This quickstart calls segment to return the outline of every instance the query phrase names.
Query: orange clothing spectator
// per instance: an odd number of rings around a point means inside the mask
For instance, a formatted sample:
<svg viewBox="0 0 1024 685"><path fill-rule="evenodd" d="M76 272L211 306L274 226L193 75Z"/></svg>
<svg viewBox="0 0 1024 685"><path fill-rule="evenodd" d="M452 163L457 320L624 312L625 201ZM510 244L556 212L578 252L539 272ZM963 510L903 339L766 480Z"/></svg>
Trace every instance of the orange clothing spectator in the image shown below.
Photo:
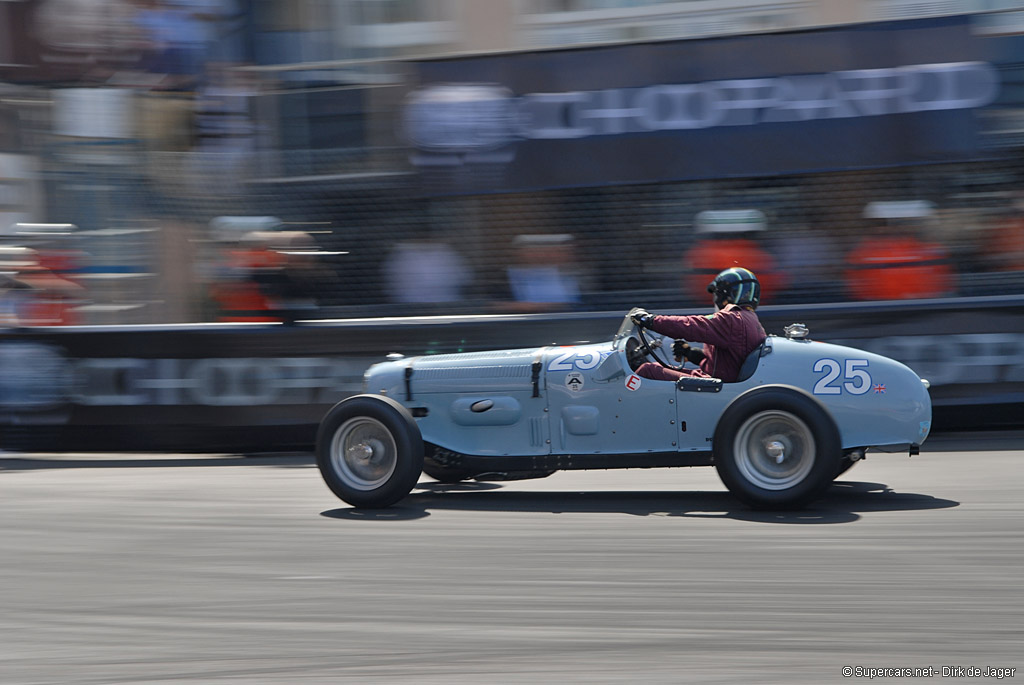
<svg viewBox="0 0 1024 685"><path fill-rule="evenodd" d="M84 289L79 285L58 275L42 264L38 252L32 248L0 246L0 272L11 287L20 291L16 314L16 321L8 322L28 326L55 326L72 325L78 323L77 308L80 304Z"/></svg>
<svg viewBox="0 0 1024 685"><path fill-rule="evenodd" d="M212 286L211 291L211 296L218 306L219 312L218 320L226 322L275 322L281 320L272 313L272 306L257 283L249 281L239 281L228 283L219 283Z"/></svg>
<svg viewBox="0 0 1024 685"><path fill-rule="evenodd" d="M730 268L741 266L757 274L761 287L761 301L770 300L771 295L779 293L785 288L785 279L771 253L763 247L758 237L765 229L766 219L764 213L758 210L710 210L699 213L695 219L695 229L699 237L683 258L684 273L682 285L684 295L697 302L703 302L707 296L707 288L717 275Z"/></svg>
<svg viewBox="0 0 1024 685"><path fill-rule="evenodd" d="M228 322L276 322L282 320L275 312L275 307L263 282L282 268L284 264L284 257L268 245L270 233L254 231L244 235L238 244L227 250L224 259L224 279L211 285L210 294L219 309L218 320Z"/></svg>
<svg viewBox="0 0 1024 685"><path fill-rule="evenodd" d="M785 279L778 269L776 260L754 240L748 238L732 237L713 237L698 241L684 257L684 264L687 268L683 286L685 294L697 301L707 298L707 285L721 272L737 265L742 265L757 274L762 288L762 301L769 300L772 294L781 292L785 285Z"/></svg>
<svg viewBox="0 0 1024 685"><path fill-rule="evenodd" d="M880 236L865 240L852 251L848 257L847 283L851 296L857 300L913 299L945 296L950 292L954 279L949 255L941 245L924 242L909 236Z"/></svg>
<svg viewBox="0 0 1024 685"><path fill-rule="evenodd" d="M865 217L879 221L873 232L851 251L847 258L846 282L849 296L860 301L940 297L949 295L955 284L955 276L950 255L943 245L919 239L914 229L917 223L931 215L933 209L930 203L915 201L903 202L878 202L869 204L865 211Z"/></svg>

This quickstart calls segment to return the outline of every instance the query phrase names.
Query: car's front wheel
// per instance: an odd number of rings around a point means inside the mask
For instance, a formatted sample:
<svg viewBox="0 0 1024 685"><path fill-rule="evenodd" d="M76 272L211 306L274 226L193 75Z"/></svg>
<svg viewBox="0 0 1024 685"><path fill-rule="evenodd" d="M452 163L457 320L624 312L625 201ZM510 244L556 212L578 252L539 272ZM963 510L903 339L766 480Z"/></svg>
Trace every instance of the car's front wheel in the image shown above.
<svg viewBox="0 0 1024 685"><path fill-rule="evenodd" d="M414 419L402 405L390 398L366 395L346 399L331 409L322 421L318 433L316 451L318 467L328 487L343 501L360 508L382 508L392 505L408 495L417 482L422 471L424 450L421 435Z"/></svg>
<svg viewBox="0 0 1024 685"><path fill-rule="evenodd" d="M723 482L736 497L750 505L761 508L798 508L819 497L835 476L841 454L839 433L831 418L813 398L795 389L767 386L739 397L724 413L716 430L713 444L716 468Z"/></svg>

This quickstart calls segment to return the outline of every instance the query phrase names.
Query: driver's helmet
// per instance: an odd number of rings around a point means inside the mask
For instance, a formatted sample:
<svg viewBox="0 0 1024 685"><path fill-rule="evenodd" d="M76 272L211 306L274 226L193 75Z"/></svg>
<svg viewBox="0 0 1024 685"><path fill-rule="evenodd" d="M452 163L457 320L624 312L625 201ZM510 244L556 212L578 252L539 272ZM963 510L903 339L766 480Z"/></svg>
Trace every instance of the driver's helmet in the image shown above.
<svg viewBox="0 0 1024 685"><path fill-rule="evenodd" d="M733 267L720 272L707 287L708 292L713 293L715 304L721 309L728 303L756 308L760 302L761 288L757 278L753 272L741 267Z"/></svg>

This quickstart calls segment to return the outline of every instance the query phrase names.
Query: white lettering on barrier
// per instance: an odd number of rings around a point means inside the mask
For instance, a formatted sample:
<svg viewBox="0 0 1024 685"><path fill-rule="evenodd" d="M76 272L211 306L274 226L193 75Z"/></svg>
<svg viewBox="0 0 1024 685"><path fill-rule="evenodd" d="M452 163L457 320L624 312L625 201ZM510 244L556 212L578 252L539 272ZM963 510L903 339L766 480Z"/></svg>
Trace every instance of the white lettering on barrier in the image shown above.
<svg viewBox="0 0 1024 685"><path fill-rule="evenodd" d="M833 119L838 119L982 107L996 100L1001 82L996 67L986 62L960 62L745 79L732 79L683 84L658 84L645 87L547 93L530 93L515 97L493 88L481 87L479 96L487 107L469 107L463 100L415 98L406 115L409 140L422 149L495 147L518 139L567 140L598 136ZM427 85L419 93L450 88L444 85Z"/></svg>
<svg viewBox="0 0 1024 685"><path fill-rule="evenodd" d="M74 379L72 387L75 388L72 399L80 404L112 406L149 404L148 397L137 392L137 372L147 367L147 360L130 358L75 359L70 362Z"/></svg>
<svg viewBox="0 0 1024 685"><path fill-rule="evenodd" d="M70 360L74 381L71 401L78 404L97 406L183 405L240 406L331 403L361 390L363 372L370 362L351 359L313 358L257 358L159 359L111 358Z"/></svg>
<svg viewBox="0 0 1024 685"><path fill-rule="evenodd" d="M944 64L926 64L874 70L854 70L820 74L714 81L690 84L665 84L635 89L529 94L522 96L519 134L526 139L569 139L636 132L691 129L805 121L972 108L991 103L999 93L999 77L993 66L982 61Z"/></svg>

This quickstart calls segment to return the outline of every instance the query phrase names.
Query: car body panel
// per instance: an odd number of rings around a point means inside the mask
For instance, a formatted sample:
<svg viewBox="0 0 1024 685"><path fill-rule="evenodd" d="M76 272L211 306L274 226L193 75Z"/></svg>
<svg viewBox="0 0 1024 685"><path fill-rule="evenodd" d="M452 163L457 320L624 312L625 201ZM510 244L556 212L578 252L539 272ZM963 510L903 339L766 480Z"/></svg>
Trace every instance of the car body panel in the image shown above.
<svg viewBox="0 0 1024 685"><path fill-rule="evenodd" d="M822 406L838 427L844 451L873 447L891 451L921 444L930 430L931 405L926 386L911 369L891 359L852 348L807 340L768 336L754 372L747 380L694 391L681 389L678 383L638 378L631 370L627 348L636 337L627 317L615 338L604 343L406 358L375 365L366 374L366 392L388 395L405 405L416 419L424 441L460 454L487 457L555 455L637 455L636 464L643 465L643 454L710 452L718 419L738 396L762 386L786 386L809 394ZM662 357L672 344L663 340Z"/></svg>
<svg viewBox="0 0 1024 685"><path fill-rule="evenodd" d="M670 382L655 382L643 383L633 391L624 385L629 371L623 352L607 344L546 349L543 368L552 425L552 450L557 453L611 454L677 451L678 439L676 432L677 413L675 384Z"/></svg>

